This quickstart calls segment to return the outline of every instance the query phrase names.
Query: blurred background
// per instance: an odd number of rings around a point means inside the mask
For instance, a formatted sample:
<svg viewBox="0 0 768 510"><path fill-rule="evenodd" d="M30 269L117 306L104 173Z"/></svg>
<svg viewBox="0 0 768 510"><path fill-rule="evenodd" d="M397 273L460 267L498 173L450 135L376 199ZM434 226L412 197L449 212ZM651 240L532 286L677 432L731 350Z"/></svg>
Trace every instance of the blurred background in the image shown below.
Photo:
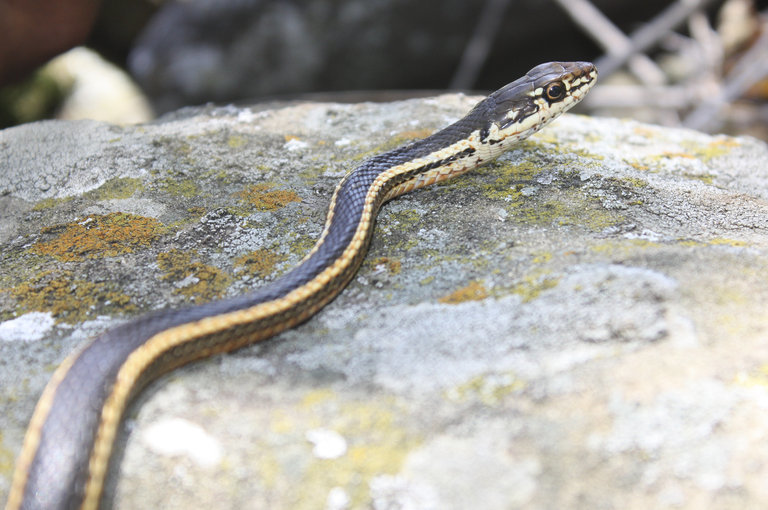
<svg viewBox="0 0 768 510"><path fill-rule="evenodd" d="M344 102L393 100L458 90L482 94L517 78L538 63L553 60L590 60L598 65L600 84L580 107L580 113L626 117L672 126L685 126L711 132L750 134L768 141L768 7L759 0L694 0L630 2L615 0L187 0L0 0L0 128L47 118L88 118L123 124L142 122L184 106L306 99Z"/></svg>

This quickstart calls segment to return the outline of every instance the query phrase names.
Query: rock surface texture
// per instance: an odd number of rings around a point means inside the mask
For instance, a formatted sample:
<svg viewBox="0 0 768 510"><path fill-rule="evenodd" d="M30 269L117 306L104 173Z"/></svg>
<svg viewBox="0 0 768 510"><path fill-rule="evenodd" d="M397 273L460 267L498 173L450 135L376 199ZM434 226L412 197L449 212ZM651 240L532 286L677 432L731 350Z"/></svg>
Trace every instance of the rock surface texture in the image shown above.
<svg viewBox="0 0 768 510"><path fill-rule="evenodd" d="M108 489L116 508L429 509L667 508L684 509L766 508L768 500L768 146L753 139L712 136L625 121L567 115L492 164L450 182L403 196L383 208L369 255L359 273L340 297L309 322L268 342L180 369L151 387L129 412L122 453ZM239 294L269 282L301 260L321 231L330 195L339 179L364 158L429 133L461 117L476 99L452 94L428 100L354 105L301 103L273 108L209 108L184 110L153 123L125 129L94 122L46 122L0 131L0 501L6 497L13 464L35 402L56 364L90 336L150 310Z"/></svg>

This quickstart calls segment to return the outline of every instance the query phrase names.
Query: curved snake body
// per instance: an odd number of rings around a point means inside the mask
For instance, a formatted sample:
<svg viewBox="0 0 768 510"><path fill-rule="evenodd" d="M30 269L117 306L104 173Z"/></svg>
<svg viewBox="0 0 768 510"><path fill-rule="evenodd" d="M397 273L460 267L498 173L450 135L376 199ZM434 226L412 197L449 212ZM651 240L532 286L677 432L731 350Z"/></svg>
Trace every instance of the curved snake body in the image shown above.
<svg viewBox="0 0 768 510"><path fill-rule="evenodd" d="M62 363L43 392L30 423L16 469L6 509L93 509L98 507L115 436L123 414L131 398L156 377L188 362L263 340L305 321L335 297L356 273L366 253L377 212L384 202L411 190L453 177L491 161L519 140L525 138L578 102L594 84L597 72L591 63L553 63L536 66L528 74L486 97L458 122L424 139L371 158L344 177L334 192L323 233L313 249L298 266L268 286L239 297L177 310L162 310L105 332Z"/></svg>

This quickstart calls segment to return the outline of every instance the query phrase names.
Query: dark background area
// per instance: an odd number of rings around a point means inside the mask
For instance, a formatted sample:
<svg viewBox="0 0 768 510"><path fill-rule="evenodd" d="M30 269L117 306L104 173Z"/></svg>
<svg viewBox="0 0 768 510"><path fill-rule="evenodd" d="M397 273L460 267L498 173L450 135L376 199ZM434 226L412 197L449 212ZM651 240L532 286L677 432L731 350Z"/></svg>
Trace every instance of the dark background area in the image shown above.
<svg viewBox="0 0 768 510"><path fill-rule="evenodd" d="M181 2L141 0L0 0L0 83L0 127L56 115L69 85L58 85L34 70L48 59L76 45L85 45L131 75L157 115L185 106L209 103L238 103L306 98L337 101L388 100L449 90L490 91L514 79L538 63L554 60L597 60L602 82L581 108L583 112L627 116L670 125L681 124L704 129L684 122L686 115L716 95L717 87L727 82L727 72L751 44L766 46L766 1L730 0L701 0L702 10L681 21L641 53L665 76L652 89L641 72L626 73L626 65L617 69L634 88L614 89L599 60L613 49L597 43L601 35L599 25L573 15L584 9L583 0L447 0L428 2L409 0L198 0ZM627 37L654 23L673 6L684 2L595 0L590 4ZM715 30L727 4L747 5L744 41L736 48L707 49L707 42L691 35L694 22L710 26L715 40L721 35ZM763 80L718 100L725 105L746 97L749 105L748 131L762 136L759 127L768 117L765 108L768 87ZM709 131L730 130L733 115L723 115L721 105L716 105Z"/></svg>

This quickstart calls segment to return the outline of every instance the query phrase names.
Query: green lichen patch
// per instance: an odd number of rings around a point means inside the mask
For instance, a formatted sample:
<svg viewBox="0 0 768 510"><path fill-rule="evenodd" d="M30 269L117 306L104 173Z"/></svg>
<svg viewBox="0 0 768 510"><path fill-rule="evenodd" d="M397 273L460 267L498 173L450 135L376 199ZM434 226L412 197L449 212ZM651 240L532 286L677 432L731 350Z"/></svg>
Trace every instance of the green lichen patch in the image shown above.
<svg viewBox="0 0 768 510"><path fill-rule="evenodd" d="M700 181L705 184L709 185L713 184L716 175L706 173L704 174L696 174L687 172L683 172L682 175L687 178L694 179Z"/></svg>
<svg viewBox="0 0 768 510"><path fill-rule="evenodd" d="M304 235L297 233L291 233L292 240L289 243L289 251L293 254L303 257L313 249L317 241L315 237Z"/></svg>
<svg viewBox="0 0 768 510"><path fill-rule="evenodd" d="M438 299L438 302L445 304L457 304L468 301L474 301L486 299L489 295L488 289L479 281L473 281L468 284L454 291L449 294Z"/></svg>
<svg viewBox="0 0 768 510"><path fill-rule="evenodd" d="M314 162L300 168L297 174L307 185L311 185L315 184L320 176L321 176L331 168L326 164L315 163L319 160L324 159L319 157L314 157L310 159Z"/></svg>
<svg viewBox="0 0 768 510"><path fill-rule="evenodd" d="M131 197L144 189L141 179L137 178L114 178L107 181L97 189L85 193L84 197L97 200L116 199L126 199Z"/></svg>
<svg viewBox="0 0 768 510"><path fill-rule="evenodd" d="M517 283L512 287L511 292L520 296L523 302L529 302L539 297L541 293L557 286L560 280L558 277L551 276L548 270L538 269L525 276Z"/></svg>
<svg viewBox="0 0 768 510"><path fill-rule="evenodd" d="M410 227L417 224L421 219L421 215L418 211L412 209L408 209L391 213L389 217L393 223L401 227Z"/></svg>
<svg viewBox="0 0 768 510"><path fill-rule="evenodd" d="M413 209L407 209L405 210L387 212L382 220L376 223L374 238L381 238L386 235L395 232L411 232L418 229L414 227L421 221L422 217L420 213ZM416 238L410 237L408 241L404 241L396 239L388 239L387 245L387 249L398 251L405 251L413 247L417 242Z"/></svg>
<svg viewBox="0 0 768 510"><path fill-rule="evenodd" d="M53 271L45 271L38 274L29 281L12 288L11 295L17 300L16 315L34 311L50 312L57 321L73 324L105 314L128 313L137 310L130 297L120 292L109 283L96 283L76 278L68 271L58 273Z"/></svg>
<svg viewBox="0 0 768 510"><path fill-rule="evenodd" d="M31 249L34 254L49 255L62 262L79 261L121 255L149 245L161 235L165 230L162 224L153 218L118 212L105 215L90 215L80 221L43 228L42 235L53 235L52 239L35 243Z"/></svg>
<svg viewBox="0 0 768 510"><path fill-rule="evenodd" d="M52 117L65 98L73 84L71 80L59 78L46 68L42 68L20 83L3 86L0 90L0 129Z"/></svg>
<svg viewBox="0 0 768 510"><path fill-rule="evenodd" d="M156 181L155 180L154 187L157 191L173 196L177 197L192 198L200 195L201 191L196 181L186 178L167 177Z"/></svg>
<svg viewBox="0 0 768 510"><path fill-rule="evenodd" d="M163 148L172 152L179 156L187 156L191 154L193 149L190 143L176 136L159 136L152 141L152 145L159 148ZM194 139L196 137L187 137L190 139Z"/></svg>
<svg viewBox="0 0 768 510"><path fill-rule="evenodd" d="M602 179L606 182L612 183L622 187L629 188L638 188L642 189L649 186L649 182L644 179L633 177L623 177L619 178L607 177Z"/></svg>
<svg viewBox="0 0 768 510"><path fill-rule="evenodd" d="M33 211L40 211L52 209L61 204L72 201L75 197L69 196L68 197L56 198L49 198L43 199L37 202L32 208Z"/></svg>
<svg viewBox="0 0 768 510"><path fill-rule="evenodd" d="M594 231L601 231L608 227L619 224L624 221L624 217L615 211L604 209L598 200L586 197L580 190L560 190L555 198L543 200L535 199L529 200L525 197L520 197L516 200L513 200L508 208L510 215L526 224L533 225L579 225Z"/></svg>
<svg viewBox="0 0 768 510"><path fill-rule="evenodd" d="M236 268L242 268L248 275L262 277L266 277L273 274L276 266L287 259L287 256L278 253L273 249L258 249L241 256L236 259L234 264Z"/></svg>
<svg viewBox="0 0 768 510"><path fill-rule="evenodd" d="M272 211L284 207L290 203L302 201L296 192L288 190L272 190L273 185L267 184L258 184L249 186L237 193L236 195L239 200L260 211Z"/></svg>
<svg viewBox="0 0 768 510"><path fill-rule="evenodd" d="M207 210L205 207L198 206L188 207L187 211L192 217L196 219L201 217L206 214Z"/></svg>
<svg viewBox="0 0 768 510"><path fill-rule="evenodd" d="M432 283L436 278L433 274L424 278L419 281L419 285L425 286L426 285L431 285Z"/></svg>
<svg viewBox="0 0 768 510"><path fill-rule="evenodd" d="M523 187L531 182L537 175L543 171L543 166L535 162L530 161L515 165L492 165L483 169L483 172L492 172L496 177L495 181L482 187L483 191L483 195L490 199L499 200L499 199L515 203L519 203L523 198L520 192Z"/></svg>
<svg viewBox="0 0 768 510"><path fill-rule="evenodd" d="M174 282L177 286L173 293L185 296L191 300L201 302L209 301L221 297L232 279L227 274L215 267L193 260L196 252L187 252L177 249L173 249L168 252L160 252L157 257L158 266L165 274L160 278Z"/></svg>

